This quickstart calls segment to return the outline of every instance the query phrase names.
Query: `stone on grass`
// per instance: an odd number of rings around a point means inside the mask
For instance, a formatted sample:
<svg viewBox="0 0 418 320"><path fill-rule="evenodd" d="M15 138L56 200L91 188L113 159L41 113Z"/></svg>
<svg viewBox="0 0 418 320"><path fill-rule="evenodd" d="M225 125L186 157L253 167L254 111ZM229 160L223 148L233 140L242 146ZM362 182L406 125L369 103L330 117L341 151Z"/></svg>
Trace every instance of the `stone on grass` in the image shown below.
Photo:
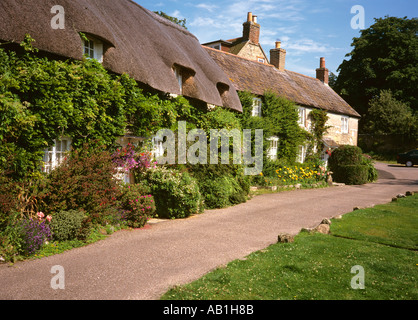
<svg viewBox="0 0 418 320"><path fill-rule="evenodd" d="M289 243L294 242L294 236L287 233L280 233L278 236L278 242L281 243Z"/></svg>
<svg viewBox="0 0 418 320"><path fill-rule="evenodd" d="M330 232L330 228L329 224L320 224L319 226L315 228L315 231L323 234L329 234Z"/></svg>

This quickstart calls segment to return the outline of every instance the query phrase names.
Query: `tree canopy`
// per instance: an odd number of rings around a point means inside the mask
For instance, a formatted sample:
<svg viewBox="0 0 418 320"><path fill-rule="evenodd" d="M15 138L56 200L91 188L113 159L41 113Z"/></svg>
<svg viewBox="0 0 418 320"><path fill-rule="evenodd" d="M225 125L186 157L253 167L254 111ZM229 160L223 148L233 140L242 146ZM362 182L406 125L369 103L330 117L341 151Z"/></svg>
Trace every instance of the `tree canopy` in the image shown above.
<svg viewBox="0 0 418 320"><path fill-rule="evenodd" d="M361 31L360 37L354 38L352 44L353 50L345 56L351 58L342 62L338 69L339 75L334 87L339 94L362 115L367 114L370 100L379 96L381 90L391 90L394 98L406 104L417 113L418 106L418 18L411 19L386 16L382 18L377 18L372 26Z"/></svg>

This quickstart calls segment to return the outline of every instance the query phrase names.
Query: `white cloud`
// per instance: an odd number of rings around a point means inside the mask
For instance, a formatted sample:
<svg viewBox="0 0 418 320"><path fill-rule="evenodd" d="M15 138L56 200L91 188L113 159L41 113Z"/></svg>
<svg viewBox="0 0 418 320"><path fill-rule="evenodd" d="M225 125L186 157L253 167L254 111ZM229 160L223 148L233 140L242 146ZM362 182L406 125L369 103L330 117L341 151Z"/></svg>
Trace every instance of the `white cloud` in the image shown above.
<svg viewBox="0 0 418 320"><path fill-rule="evenodd" d="M219 7L217 5L201 3L195 6L198 8L204 9L210 12L212 12Z"/></svg>
<svg viewBox="0 0 418 320"><path fill-rule="evenodd" d="M310 39L305 39L291 40L289 39L286 43L286 50L291 51L293 55L298 55L303 54L308 52L311 53L329 53L332 51L338 50L337 49L326 44L322 44Z"/></svg>

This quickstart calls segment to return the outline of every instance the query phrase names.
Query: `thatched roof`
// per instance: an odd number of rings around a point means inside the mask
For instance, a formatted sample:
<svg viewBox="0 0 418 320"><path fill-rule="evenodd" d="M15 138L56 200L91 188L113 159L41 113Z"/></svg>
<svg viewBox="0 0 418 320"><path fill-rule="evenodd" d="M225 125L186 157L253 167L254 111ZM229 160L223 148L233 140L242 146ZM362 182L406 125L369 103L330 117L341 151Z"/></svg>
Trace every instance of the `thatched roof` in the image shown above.
<svg viewBox="0 0 418 320"><path fill-rule="evenodd" d="M248 91L256 95L264 95L266 90L270 90L302 106L324 109L330 112L357 117L361 116L330 87L323 84L320 80L294 72L286 70L280 71L272 65L265 64L261 63L217 50L211 48L205 47L206 50L224 71L229 77L238 91Z"/></svg>
<svg viewBox="0 0 418 320"><path fill-rule="evenodd" d="M138 81L162 92L180 94L179 86L171 67L175 65L180 66L187 74L192 75L185 83L182 95L212 104L227 107L238 111L242 109L237 93L228 78L201 46L197 38L185 29L159 16L129 0L0 0L0 40L4 41L21 42L27 33L36 40L34 46L43 51L74 59L82 59L83 49L79 31L104 41L105 49L103 67L117 73L127 73ZM54 5L61 5L65 11L65 30L51 28L51 19L56 15L50 11Z"/></svg>

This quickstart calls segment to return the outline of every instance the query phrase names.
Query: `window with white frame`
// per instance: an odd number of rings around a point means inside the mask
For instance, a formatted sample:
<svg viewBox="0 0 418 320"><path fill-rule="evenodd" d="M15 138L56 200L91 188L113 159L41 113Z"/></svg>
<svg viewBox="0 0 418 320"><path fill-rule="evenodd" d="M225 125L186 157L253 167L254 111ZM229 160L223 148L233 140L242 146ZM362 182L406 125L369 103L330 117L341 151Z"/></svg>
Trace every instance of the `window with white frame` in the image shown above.
<svg viewBox="0 0 418 320"><path fill-rule="evenodd" d="M97 40L94 40L90 38L86 39L83 39L83 43L84 55L91 59L95 59L101 63L103 62L103 43Z"/></svg>
<svg viewBox="0 0 418 320"><path fill-rule="evenodd" d="M173 67L173 69L174 73L179 85L180 91L181 95L182 94L183 84L183 79L180 68L177 67Z"/></svg>
<svg viewBox="0 0 418 320"><path fill-rule="evenodd" d="M270 141L270 145L268 151L268 156L271 160L275 160L277 159L278 145L279 138L275 136L273 136L269 138L266 140Z"/></svg>
<svg viewBox="0 0 418 320"><path fill-rule="evenodd" d="M348 133L349 131L349 118L347 117L341 117L341 132L344 133Z"/></svg>
<svg viewBox="0 0 418 320"><path fill-rule="evenodd" d="M43 172L49 173L55 168L60 165L71 148L71 138L62 138L54 140L54 145L44 151L44 156L43 160L44 164L43 168Z"/></svg>
<svg viewBox="0 0 418 320"><path fill-rule="evenodd" d="M252 112L252 116L257 117L261 117L262 115L261 110L262 106L262 102L261 98L253 98Z"/></svg>
<svg viewBox="0 0 418 320"><path fill-rule="evenodd" d="M301 144L298 148L298 152L296 161L300 163L304 163L304 161L306 157L306 146L302 145Z"/></svg>
<svg viewBox="0 0 418 320"><path fill-rule="evenodd" d="M265 63L265 59L263 58L257 58L258 62L263 63Z"/></svg>
<svg viewBox="0 0 418 320"><path fill-rule="evenodd" d="M298 112L299 116L299 120L298 121L299 125L305 127L306 121L306 109L302 107L299 107Z"/></svg>
<svg viewBox="0 0 418 320"><path fill-rule="evenodd" d="M156 159L164 155L164 153L163 140L155 138L152 139L153 147L152 152L155 159Z"/></svg>

